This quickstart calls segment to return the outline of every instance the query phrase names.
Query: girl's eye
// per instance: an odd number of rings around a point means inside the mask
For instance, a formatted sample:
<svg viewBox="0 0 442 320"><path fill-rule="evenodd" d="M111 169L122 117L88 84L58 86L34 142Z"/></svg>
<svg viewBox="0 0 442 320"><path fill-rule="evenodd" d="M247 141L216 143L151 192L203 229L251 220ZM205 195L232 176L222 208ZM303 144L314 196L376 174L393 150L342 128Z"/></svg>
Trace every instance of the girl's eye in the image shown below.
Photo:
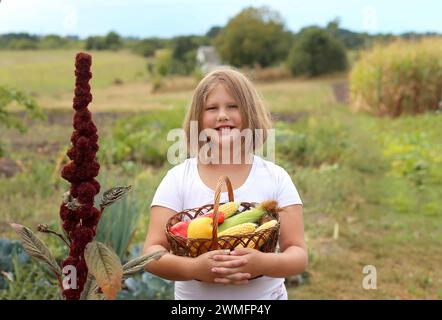
<svg viewBox="0 0 442 320"><path fill-rule="evenodd" d="M210 107L206 108L206 110L214 110L217 108L215 107Z"/></svg>
<svg viewBox="0 0 442 320"><path fill-rule="evenodd" d="M228 107L232 108L238 108L238 106L236 105L232 105Z"/></svg>

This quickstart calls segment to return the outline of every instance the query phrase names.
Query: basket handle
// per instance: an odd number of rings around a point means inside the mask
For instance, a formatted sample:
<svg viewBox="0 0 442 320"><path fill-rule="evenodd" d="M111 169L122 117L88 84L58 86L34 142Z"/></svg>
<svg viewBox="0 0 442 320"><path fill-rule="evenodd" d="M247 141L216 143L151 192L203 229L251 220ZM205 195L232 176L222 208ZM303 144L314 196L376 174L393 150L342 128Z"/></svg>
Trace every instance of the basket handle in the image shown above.
<svg viewBox="0 0 442 320"><path fill-rule="evenodd" d="M220 176L218 180L217 185L215 190L215 194L213 212L214 213L213 218L213 225L212 238L211 249L214 250L218 249L217 233L218 229L218 214L221 191L223 184L226 184L227 189L228 193L229 202L235 201L234 200L234 195L232 185L230 179L226 176Z"/></svg>

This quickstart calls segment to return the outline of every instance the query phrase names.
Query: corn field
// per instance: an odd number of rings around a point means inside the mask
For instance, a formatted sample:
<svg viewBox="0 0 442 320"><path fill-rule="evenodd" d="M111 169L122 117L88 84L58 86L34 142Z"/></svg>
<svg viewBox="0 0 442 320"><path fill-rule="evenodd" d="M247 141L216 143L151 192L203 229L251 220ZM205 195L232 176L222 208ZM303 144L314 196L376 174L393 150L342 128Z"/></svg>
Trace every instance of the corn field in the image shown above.
<svg viewBox="0 0 442 320"><path fill-rule="evenodd" d="M362 53L360 59L355 65L350 75L351 89L351 101L353 109L357 111L365 111L379 116L386 115L396 117L405 114L417 114L432 110L442 109L442 39L427 38L420 41L398 41L386 46L376 46L370 51Z"/></svg>

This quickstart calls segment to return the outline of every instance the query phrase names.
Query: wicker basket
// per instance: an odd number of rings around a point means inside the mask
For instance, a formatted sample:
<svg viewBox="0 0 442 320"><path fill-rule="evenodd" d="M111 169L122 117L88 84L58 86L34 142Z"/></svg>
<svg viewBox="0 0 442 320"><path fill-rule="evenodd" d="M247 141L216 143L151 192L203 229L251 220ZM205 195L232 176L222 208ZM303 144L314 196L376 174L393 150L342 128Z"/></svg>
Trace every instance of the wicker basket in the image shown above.
<svg viewBox="0 0 442 320"><path fill-rule="evenodd" d="M218 225L218 212L221 190L222 185L225 183L227 187L229 202L234 201L233 189L229 178L225 176L221 176L218 181L215 193L214 204L208 204L198 208L188 209L176 214L169 219L166 225L166 234L170 247L171 253L180 256L196 257L211 250L222 249L229 249L233 250L236 247L247 247L256 249L265 252L275 252L278 240L280 227L278 211L279 212L278 208L268 213L279 222L273 227L256 232L232 236L225 236L217 237ZM213 209L214 214L212 238L198 238L190 239L171 233L170 228L175 224L182 221L189 221L207 213ZM240 202L239 213L255 207L257 203Z"/></svg>

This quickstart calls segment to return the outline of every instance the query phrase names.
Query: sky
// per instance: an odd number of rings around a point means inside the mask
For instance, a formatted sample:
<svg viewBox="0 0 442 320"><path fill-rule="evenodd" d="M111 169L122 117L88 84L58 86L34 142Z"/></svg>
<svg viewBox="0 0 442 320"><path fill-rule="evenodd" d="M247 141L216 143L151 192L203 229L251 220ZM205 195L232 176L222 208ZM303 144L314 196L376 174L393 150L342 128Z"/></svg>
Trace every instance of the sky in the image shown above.
<svg viewBox="0 0 442 320"><path fill-rule="evenodd" d="M50 34L67 35L76 35L82 38L93 35L104 35L113 30L123 36L142 37L171 37L179 35L204 34L213 26L225 26L229 20L243 9L250 6L258 7L266 6L279 12L283 19L287 29L297 33L302 27L313 25L325 26L328 22L338 17L341 27L359 32L400 34L406 32L442 32L442 0L337 0L333 1L319 0L277 0L271 1L247 0L118 0L0 0L0 33L23 32L40 35Z"/></svg>

